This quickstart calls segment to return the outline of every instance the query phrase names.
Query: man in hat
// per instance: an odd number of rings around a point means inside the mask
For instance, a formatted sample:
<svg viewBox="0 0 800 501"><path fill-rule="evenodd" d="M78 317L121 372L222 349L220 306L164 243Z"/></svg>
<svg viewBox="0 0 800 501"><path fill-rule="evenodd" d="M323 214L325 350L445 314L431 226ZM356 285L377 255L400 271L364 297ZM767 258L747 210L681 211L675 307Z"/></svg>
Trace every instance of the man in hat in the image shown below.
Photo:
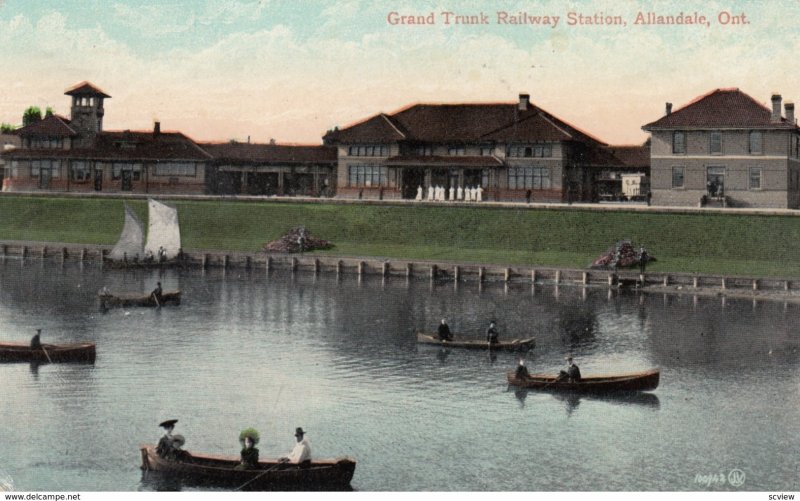
<svg viewBox="0 0 800 501"><path fill-rule="evenodd" d="M42 349L41 340L40 342L41 329L37 329L35 334L32 338L30 344L31 349L38 350L38 349Z"/></svg>
<svg viewBox="0 0 800 501"><path fill-rule="evenodd" d="M445 341L452 341L453 337L448 324L447 325L446 319L443 318L438 328L437 334L440 340Z"/></svg>
<svg viewBox="0 0 800 501"><path fill-rule="evenodd" d="M499 334L496 327L496 321L492 320L487 330L487 342L491 345L499 343Z"/></svg>
<svg viewBox="0 0 800 501"><path fill-rule="evenodd" d="M558 380L562 381L565 380L569 381L571 383L575 383L580 382L581 378L581 374L578 366L574 363L573 358L570 356L565 358L568 366L566 371L562 370L560 372Z"/></svg>
<svg viewBox="0 0 800 501"><path fill-rule="evenodd" d="M309 443L304 437L305 433L301 427L297 427L295 435L296 439L296 443L291 453L286 457L280 458L280 461L298 465L308 465L311 461L311 449Z"/></svg>
<svg viewBox="0 0 800 501"><path fill-rule="evenodd" d="M176 419L170 419L159 424L160 427L164 428L165 433L159 441L156 448L156 452L160 457L167 458L172 457L173 450L174 446L172 432L178 420Z"/></svg>

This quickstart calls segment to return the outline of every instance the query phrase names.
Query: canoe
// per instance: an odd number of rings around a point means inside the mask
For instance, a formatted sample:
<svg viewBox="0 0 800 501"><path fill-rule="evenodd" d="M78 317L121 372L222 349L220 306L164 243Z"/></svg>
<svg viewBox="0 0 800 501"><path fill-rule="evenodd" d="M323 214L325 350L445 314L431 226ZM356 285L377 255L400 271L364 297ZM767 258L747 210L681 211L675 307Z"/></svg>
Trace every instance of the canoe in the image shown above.
<svg viewBox="0 0 800 501"><path fill-rule="evenodd" d="M0 361L7 362L79 362L94 363L96 356L96 349L94 343L87 343L65 344L58 345L50 344L42 344L43 349L32 349L29 343L0 343Z"/></svg>
<svg viewBox="0 0 800 501"><path fill-rule="evenodd" d="M420 332L417 335L417 342L419 343L436 345L444 347L479 349L508 350L515 350L526 351L535 348L535 338L519 339L501 340L497 343L490 345L485 340L465 339L455 339L451 341L443 341L439 339L437 335Z"/></svg>
<svg viewBox="0 0 800 501"><path fill-rule="evenodd" d="M507 379L510 384L518 387L557 391L585 392L590 393L648 391L654 390L658 387L660 376L660 369L653 369L643 372L624 374L583 377L580 382L557 381L558 375L535 374L524 379L518 378L515 371L507 372Z"/></svg>
<svg viewBox="0 0 800 501"><path fill-rule="evenodd" d="M98 294L101 304L104 308L113 307L128 307L132 306L151 307L170 305L179 305L181 301L181 290L163 292L158 304L152 294L148 295L114 294Z"/></svg>
<svg viewBox="0 0 800 501"><path fill-rule="evenodd" d="M300 467L296 465L279 464L277 459L267 459L259 461L257 469L235 469L240 462L238 457L210 455L191 453L189 459L180 461L162 458L158 456L153 445L141 445L140 449L142 462L141 468L146 471L154 471L176 477L186 484L237 488L241 487L246 490L292 490L347 489L352 479L356 465L355 460L349 457L341 457L329 459L315 459L307 466Z"/></svg>

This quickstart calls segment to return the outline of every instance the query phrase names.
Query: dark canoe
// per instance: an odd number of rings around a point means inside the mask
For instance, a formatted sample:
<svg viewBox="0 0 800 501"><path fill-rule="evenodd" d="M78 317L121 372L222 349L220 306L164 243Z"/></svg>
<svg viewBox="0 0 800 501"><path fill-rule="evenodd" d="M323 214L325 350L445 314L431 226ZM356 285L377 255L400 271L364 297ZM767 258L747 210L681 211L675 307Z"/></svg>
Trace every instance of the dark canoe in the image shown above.
<svg viewBox="0 0 800 501"><path fill-rule="evenodd" d="M417 335L417 342L419 343L436 345L444 347L466 348L473 349L513 350L525 351L535 348L535 338L520 339L502 340L497 343L490 345L486 340L481 340L455 339L451 341L443 341L439 339L437 335L419 332Z"/></svg>
<svg viewBox="0 0 800 501"><path fill-rule="evenodd" d="M200 485L239 488L246 490L331 490L348 488L354 474L356 463L352 458L344 457L329 459L316 459L306 467L278 463L277 459L268 459L260 461L256 469L239 470L235 468L239 463L239 457L219 456L192 453L185 462L160 458L152 445L142 445L140 449L142 462L141 468L146 471L156 471L192 485Z"/></svg>
<svg viewBox="0 0 800 501"><path fill-rule="evenodd" d="M5 362L76 362L94 363L96 356L95 343L82 343L57 345L51 344L43 344L42 348L32 349L28 343L0 343L0 361Z"/></svg>
<svg viewBox="0 0 800 501"><path fill-rule="evenodd" d="M509 384L523 388L529 388L545 390L594 393L617 392L652 391L658 387L660 376L660 370L653 369L643 372L626 374L583 377L580 382L572 383L565 381L557 381L558 376L537 374L523 379L517 377L515 371L506 373Z"/></svg>
<svg viewBox="0 0 800 501"><path fill-rule="evenodd" d="M133 306L148 307L154 307L168 305L179 305L181 301L181 291L164 291L158 303L152 294L148 295L114 294L98 294L102 307L129 307Z"/></svg>

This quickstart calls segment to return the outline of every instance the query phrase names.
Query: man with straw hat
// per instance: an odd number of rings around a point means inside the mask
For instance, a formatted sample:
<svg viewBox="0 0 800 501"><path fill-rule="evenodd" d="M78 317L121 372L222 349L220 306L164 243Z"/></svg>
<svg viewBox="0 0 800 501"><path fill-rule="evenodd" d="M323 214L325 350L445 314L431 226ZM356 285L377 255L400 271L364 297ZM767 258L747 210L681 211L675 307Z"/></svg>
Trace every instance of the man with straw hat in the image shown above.
<svg viewBox="0 0 800 501"><path fill-rule="evenodd" d="M286 457L280 458L280 461L303 466L311 463L311 450L310 445L304 437L305 433L302 427L297 427L295 435L296 439L296 443L291 453Z"/></svg>

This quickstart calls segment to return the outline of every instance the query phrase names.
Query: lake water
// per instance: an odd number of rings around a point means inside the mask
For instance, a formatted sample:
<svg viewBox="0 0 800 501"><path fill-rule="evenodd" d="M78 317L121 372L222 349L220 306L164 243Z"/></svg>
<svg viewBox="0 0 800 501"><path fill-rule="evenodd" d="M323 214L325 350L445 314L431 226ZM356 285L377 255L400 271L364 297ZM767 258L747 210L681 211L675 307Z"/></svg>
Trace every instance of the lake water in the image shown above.
<svg viewBox="0 0 800 501"><path fill-rule="evenodd" d="M26 341L41 327L44 342L96 341L98 353L96 364L0 364L0 483L25 491L159 490L164 485L141 473L138 446L160 438L159 421L179 418L175 432L186 436L189 451L238 455L238 431L251 426L261 431L261 457L279 456L292 449L294 427L303 426L316 457L348 455L359 461L351 487L358 490L424 491L647 490L797 490L800 486L800 419L799 415L800 306L778 302L758 302L610 292L603 288L446 284L390 279L267 272L100 270L96 264L65 264L7 259L0 262L0 331L4 340ZM414 331L432 328L446 315L454 331L479 338L489 319L497 319L503 337L537 336L537 346L527 357L530 372L559 370L566 354L574 354L584 375L661 367L661 384L655 392L634 397L604 398L517 391L506 385L505 373L516 365L516 355L417 346ZM101 314L95 295L103 285L114 291L149 292L160 279L166 290L181 288L183 305L158 309L117 309ZM744 485L731 487L728 477L735 468L745 474Z"/></svg>

